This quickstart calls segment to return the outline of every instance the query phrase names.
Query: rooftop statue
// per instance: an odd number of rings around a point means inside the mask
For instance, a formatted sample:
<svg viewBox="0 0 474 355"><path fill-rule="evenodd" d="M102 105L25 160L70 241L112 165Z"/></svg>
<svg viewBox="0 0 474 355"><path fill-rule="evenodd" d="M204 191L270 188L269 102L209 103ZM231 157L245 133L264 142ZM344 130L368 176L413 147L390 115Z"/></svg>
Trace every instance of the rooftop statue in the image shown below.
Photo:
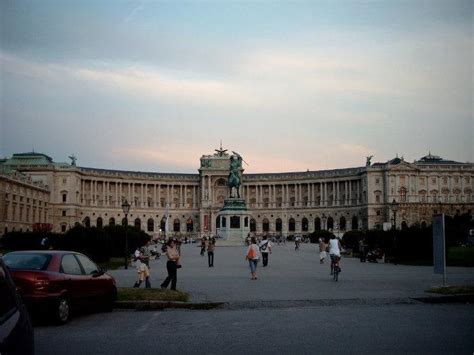
<svg viewBox="0 0 474 355"><path fill-rule="evenodd" d="M242 166L242 162L243 160L241 156L237 153L233 151L230 157L230 170L228 178L229 193L231 198L240 198L240 187L241 183L240 174L240 170Z"/></svg>
<svg viewBox="0 0 474 355"><path fill-rule="evenodd" d="M71 159L71 166L76 166L76 163L77 159L75 155L73 154L67 158Z"/></svg>
<svg viewBox="0 0 474 355"><path fill-rule="evenodd" d="M366 159L366 165L367 167L371 166L371 160L373 157L373 155L369 155L371 156L367 156Z"/></svg>

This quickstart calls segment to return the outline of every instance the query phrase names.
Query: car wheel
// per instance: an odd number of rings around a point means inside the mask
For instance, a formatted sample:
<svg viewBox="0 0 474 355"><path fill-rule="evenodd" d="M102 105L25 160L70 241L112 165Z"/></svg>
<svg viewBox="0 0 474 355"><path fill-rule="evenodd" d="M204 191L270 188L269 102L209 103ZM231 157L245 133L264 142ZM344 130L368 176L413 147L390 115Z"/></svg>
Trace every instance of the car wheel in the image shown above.
<svg viewBox="0 0 474 355"><path fill-rule="evenodd" d="M56 321L60 324L64 324L70 319L71 313L71 308L69 299L65 297L61 297L58 301L56 306L55 315Z"/></svg>

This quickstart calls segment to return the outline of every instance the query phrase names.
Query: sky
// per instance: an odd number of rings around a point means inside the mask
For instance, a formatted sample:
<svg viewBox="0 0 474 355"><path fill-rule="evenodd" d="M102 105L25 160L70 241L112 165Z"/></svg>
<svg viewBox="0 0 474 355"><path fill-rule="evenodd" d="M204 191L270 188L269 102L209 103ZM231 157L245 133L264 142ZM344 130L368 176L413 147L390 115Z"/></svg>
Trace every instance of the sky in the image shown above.
<svg viewBox="0 0 474 355"><path fill-rule="evenodd" d="M384 162L398 155L411 162L431 152L444 158L463 162L474 161L473 92L473 2L449 0L333 1L170 1L74 0L42 1L2 0L0 7L0 158L31 151L45 153L58 162L68 162L68 155L76 154L78 166L135 171L196 173L201 155L212 154L222 141L223 148L238 152L246 160L245 171L251 173L317 170L364 166L366 156L375 155L371 162Z"/></svg>

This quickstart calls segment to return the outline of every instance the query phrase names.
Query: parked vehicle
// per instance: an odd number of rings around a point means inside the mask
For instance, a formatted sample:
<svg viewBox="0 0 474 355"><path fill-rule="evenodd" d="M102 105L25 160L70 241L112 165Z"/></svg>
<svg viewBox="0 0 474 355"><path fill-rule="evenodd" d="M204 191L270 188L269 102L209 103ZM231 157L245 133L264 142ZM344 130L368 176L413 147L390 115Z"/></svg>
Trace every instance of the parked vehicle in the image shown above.
<svg viewBox="0 0 474 355"><path fill-rule="evenodd" d="M34 335L32 325L26 308L17 292L8 270L0 257L0 354L34 354Z"/></svg>
<svg viewBox="0 0 474 355"><path fill-rule="evenodd" d="M32 311L45 310L60 324L66 323L70 318L72 309L84 307L100 306L106 310L112 310L116 297L116 286L114 278L103 271L92 261L86 256L77 252L65 251L43 250L45 251L19 251L6 254L3 259L8 268L20 294L28 308Z"/></svg>

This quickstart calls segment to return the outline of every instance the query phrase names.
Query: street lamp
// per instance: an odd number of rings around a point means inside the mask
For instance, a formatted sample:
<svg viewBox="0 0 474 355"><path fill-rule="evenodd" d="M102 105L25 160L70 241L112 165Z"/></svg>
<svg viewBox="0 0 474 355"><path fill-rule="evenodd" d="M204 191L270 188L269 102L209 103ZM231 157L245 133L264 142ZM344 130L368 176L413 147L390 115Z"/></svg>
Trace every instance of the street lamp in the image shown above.
<svg viewBox="0 0 474 355"><path fill-rule="evenodd" d="M127 200L125 200L122 204L122 209L125 215L125 260L125 269L128 269L128 233L127 229L128 225L128 214L130 210L130 206L131 207Z"/></svg>
<svg viewBox="0 0 474 355"><path fill-rule="evenodd" d="M393 241L394 239L393 248L394 252L393 254L394 260L394 264L397 265L398 261L398 254L396 230L396 215L399 207L397 202L393 199L391 206L393 213L394 217L394 221L393 230L394 230L393 235Z"/></svg>
<svg viewBox="0 0 474 355"><path fill-rule="evenodd" d="M398 203L397 203L394 198L391 204L391 210L392 208L394 224L392 228L395 229L396 229L396 216L398 209Z"/></svg>

